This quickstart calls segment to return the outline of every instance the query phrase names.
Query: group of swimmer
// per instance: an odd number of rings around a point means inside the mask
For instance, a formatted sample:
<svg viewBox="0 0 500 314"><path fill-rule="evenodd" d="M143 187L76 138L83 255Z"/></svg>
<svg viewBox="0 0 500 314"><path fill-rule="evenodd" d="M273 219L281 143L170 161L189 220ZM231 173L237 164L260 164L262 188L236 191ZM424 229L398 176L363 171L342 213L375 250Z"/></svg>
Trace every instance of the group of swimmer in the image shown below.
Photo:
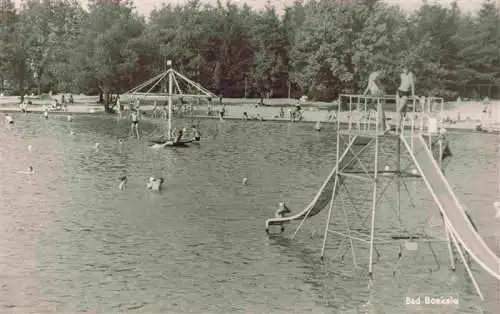
<svg viewBox="0 0 500 314"><path fill-rule="evenodd" d="M14 122L13 118L10 114L6 113L4 115L4 119L7 124L14 124ZM45 119L49 119L49 112L48 108L44 106L43 111L43 115ZM68 113L67 120L71 122L72 121L72 117L70 113L69 115ZM29 113L29 111L23 108L20 110L24 113Z"/></svg>
<svg viewBox="0 0 500 314"><path fill-rule="evenodd" d="M160 178L150 177L148 182L146 186L147 188L148 189L156 191L160 191L162 188L162 184L164 183L164 179ZM118 179L120 180L119 189L119 190L123 190L127 184L128 180L127 176L122 176Z"/></svg>
<svg viewBox="0 0 500 314"><path fill-rule="evenodd" d="M411 98L415 97L415 77L408 67L404 66L400 75L400 84L397 90L397 112L395 125L391 126L387 125L383 105L378 101L379 108L370 108L379 111L383 129L387 132L393 131L398 132L401 128L403 117L406 113L407 101ZM384 70L378 70L370 73L368 80L368 84L362 96L369 94L376 97L382 97L386 94L381 81L384 74ZM131 104L130 109L131 131L133 136L140 138L139 131L139 100L135 100L134 104ZM304 95L298 102L294 109L289 109L289 117L291 121L298 121L302 119L302 115L301 106L307 99ZM165 179L151 177L146 188L153 190L160 190ZM282 201L276 213L276 217L285 217L292 212ZM186 128L181 128L178 131L172 143L181 143L186 132ZM196 126L192 124L192 138L189 142L199 142L201 136ZM118 116L120 119L122 106L118 95L116 98L116 105ZM119 189L122 190L125 186L127 182L127 176L120 177ZM219 118L223 121L226 111L225 105L219 113ZM5 121L9 124L15 123L10 115L5 114ZM279 117L284 118L285 114L283 108L280 108ZM43 115L48 120L48 109L44 108ZM249 119L247 112L244 112L242 117L245 121ZM319 122L315 127L318 132L321 128ZM257 115L257 120L263 120L262 116ZM71 115L68 115L68 121L71 121ZM169 134L169 138L173 138L173 134ZM33 172L31 166L29 172Z"/></svg>
<svg viewBox="0 0 500 314"><path fill-rule="evenodd" d="M156 191L161 191L164 180L165 179L161 178L150 177L146 187L151 190ZM132 126L132 130L138 135L138 113L136 110L132 110L131 113ZM197 127L193 125L192 127L193 133L193 141L200 141L201 137L200 133L198 132ZM119 178L120 183L118 189L123 190L124 189L128 180L127 176L123 176ZM8 125L14 124L14 119L9 113L5 113L4 116L5 123ZM29 166L28 171L18 171L18 173L33 175L35 172L32 166ZM182 138L184 132L185 134L185 128L178 131L178 135L175 141L180 141ZM45 119L49 119L48 108L44 105L43 111L43 115ZM20 106L21 112L26 113L30 112L24 106ZM70 112L67 116L67 121L72 123L73 118ZM99 151L100 143L95 143L94 148L96 152ZM28 145L28 149L31 153L32 149L32 145ZM119 138L119 143L123 145L123 140ZM72 131L71 134L75 134Z"/></svg>

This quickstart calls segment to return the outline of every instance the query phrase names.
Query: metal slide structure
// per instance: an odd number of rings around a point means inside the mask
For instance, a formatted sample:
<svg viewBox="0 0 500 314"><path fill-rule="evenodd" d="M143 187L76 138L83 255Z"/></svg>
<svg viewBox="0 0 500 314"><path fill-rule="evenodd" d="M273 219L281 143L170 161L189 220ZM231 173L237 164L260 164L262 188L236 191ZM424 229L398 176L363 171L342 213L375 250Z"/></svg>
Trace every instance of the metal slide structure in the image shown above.
<svg viewBox="0 0 500 314"><path fill-rule="evenodd" d="M480 266L500 281L500 259L486 244L477 232L471 223L462 205L457 198L428 147L423 137L420 136L413 141L413 150L411 149L407 139L403 136L401 136L402 141L410 153L411 157L439 208L445 219L445 221L451 232L461 245Z"/></svg>
<svg viewBox="0 0 500 314"><path fill-rule="evenodd" d="M318 214L328 205L332 198L334 190L336 190L338 194L339 189L334 189L336 177L337 169L335 166L334 168L326 179L311 203L300 212L294 215L287 217L279 217L271 218L266 221L266 231L268 231L269 226L276 225L280 226L295 220L302 220L306 218L310 218ZM350 150L350 148L358 150L360 152L366 148L372 139L360 136L357 136L349 143L349 147L344 152L340 159L341 170L349 167L352 163L356 161L356 157L348 158L347 155ZM345 177L342 176L338 178L338 187L344 182Z"/></svg>

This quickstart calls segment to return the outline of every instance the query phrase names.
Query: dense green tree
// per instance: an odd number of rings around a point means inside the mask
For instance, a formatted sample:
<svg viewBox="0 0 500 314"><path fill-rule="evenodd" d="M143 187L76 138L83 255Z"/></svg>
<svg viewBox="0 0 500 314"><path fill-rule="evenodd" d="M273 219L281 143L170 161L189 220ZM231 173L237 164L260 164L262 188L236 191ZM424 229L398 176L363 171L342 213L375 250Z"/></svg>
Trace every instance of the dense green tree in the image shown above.
<svg viewBox="0 0 500 314"><path fill-rule="evenodd" d="M460 61L457 65L459 69L458 80L461 84L478 82L481 83L490 83L500 86L500 7L490 0L483 3L482 7L478 13L477 18L466 18L459 33L454 36L460 36L458 47L457 55Z"/></svg>
<svg viewBox="0 0 500 314"><path fill-rule="evenodd" d="M137 70L139 58L137 52L132 49L134 44L133 40L140 38L145 26L144 20L134 12L131 2L121 2L117 4L111 3L99 3L90 6L89 11L82 19L81 26L82 30L74 40L75 45L69 58L73 72L79 74L75 79L81 84L96 88L103 99L106 107L110 99L110 94L121 91L124 77Z"/></svg>
<svg viewBox="0 0 500 314"><path fill-rule="evenodd" d="M1 6L0 37L2 40L2 45L0 45L0 60L2 64L0 66L0 71L2 71L1 79L7 78L11 79L10 89L15 88L22 101L24 98L25 88L30 78L29 68L28 63L26 35L28 34L28 29L23 22L22 17L23 12L17 12L12 1L4 0Z"/></svg>
<svg viewBox="0 0 500 314"><path fill-rule="evenodd" d="M252 32L254 54L252 68L250 75L252 84L261 100L268 94L274 94L274 90L278 89L283 96L283 90L286 90L288 79L287 41L286 34L277 14L274 7L268 6L262 14L256 15Z"/></svg>
<svg viewBox="0 0 500 314"><path fill-rule="evenodd" d="M172 60L176 69L210 89L227 97L240 97L247 93L252 96L287 96L289 82L294 96L305 93L315 99L330 100L345 92L357 93L364 89L369 72L384 68L387 93L393 93L397 87L401 68L407 65L417 77L417 92L421 94L450 97L461 93L465 83L500 84L499 24L500 18L499 7L491 0L486 0L477 15L461 13L455 2L450 8L424 2L420 9L409 15L398 8L376 0L335 1L315 0L304 3L297 0L279 17L270 2L265 10L255 11L246 5L238 6L231 2L208 5L199 0L191 0L181 5L166 5L152 12L147 20L136 12L131 1L93 1L84 9L77 0L26 0L20 10L15 10L12 0L0 0L0 82L5 80L23 94L26 87L33 89L93 93L100 94L107 101L110 93L123 92L144 81L164 69L166 60Z"/></svg>
<svg viewBox="0 0 500 314"><path fill-rule="evenodd" d="M390 73L389 78L394 77L394 64L398 62L403 46L402 40L405 27L403 13L395 8L381 5L376 8L370 6L358 4L341 4L331 5L328 1L309 4L306 8L306 18L292 45L291 57L292 67L292 77L305 92L322 99L330 99L334 97L341 91L348 89L353 91L360 90L365 85L368 74L377 69L384 69Z"/></svg>
<svg viewBox="0 0 500 314"><path fill-rule="evenodd" d="M13 59L15 56L15 39L17 15L14 4L11 0L0 0L0 42L2 43L0 46L0 91L4 91L5 87L3 83L7 80L16 80L14 74Z"/></svg>
<svg viewBox="0 0 500 314"><path fill-rule="evenodd" d="M68 44L80 28L77 15L82 12L76 0L45 0L43 1L31 0L24 2L24 7L21 12L20 19L26 33L24 35L26 48L27 62L36 82L38 86L38 91L40 94L40 87L47 89L68 88L68 86L57 86L63 83L67 82L67 76L61 71L63 63L67 61L71 48Z"/></svg>
<svg viewBox="0 0 500 314"><path fill-rule="evenodd" d="M410 21L414 26L410 29L409 36L414 44L409 46L409 50L413 52L409 65L417 76L418 80L417 87L421 94L451 96L448 88L453 87L453 82L457 79L456 74L457 59L456 57L457 45L456 30L460 23L460 13L455 3L450 10L437 4L425 4L413 15Z"/></svg>

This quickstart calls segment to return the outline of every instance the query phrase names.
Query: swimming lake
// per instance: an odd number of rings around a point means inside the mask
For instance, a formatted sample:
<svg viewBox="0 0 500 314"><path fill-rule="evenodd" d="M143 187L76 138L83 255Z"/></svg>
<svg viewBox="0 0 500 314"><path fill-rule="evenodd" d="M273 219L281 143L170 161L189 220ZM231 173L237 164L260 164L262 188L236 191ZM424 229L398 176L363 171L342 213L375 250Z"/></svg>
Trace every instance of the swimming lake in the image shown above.
<svg viewBox="0 0 500 314"><path fill-rule="evenodd" d="M326 211L308 221L293 241L289 239L297 224L291 224L283 234L265 234L265 220L273 216L279 202L285 200L294 213L303 209L313 198L335 163L335 125L324 125L322 132L314 132L313 124L203 120L196 121L202 134L202 144L195 147L157 150L149 148L147 140L161 134L163 123L141 122L144 140L131 139L129 121L109 116L75 115L72 123L63 115L43 119L37 114L26 115L14 114L14 127L0 126L0 219L0 313L52 312L65 313L85 312L96 313L126 312L137 313L493 313L499 307L498 282L473 262L472 267L486 300L481 302L461 263L454 274L448 269L449 261L446 243L419 244L419 249L402 260L400 270L393 276L400 244L380 246L381 257L375 265L373 282L369 285L367 274L368 246L355 245L360 270L353 272L350 248L343 259L333 259L342 239L329 235L326 260L320 261L320 254ZM494 135L462 133L450 135L454 158L447 170L447 176L457 195L469 211L485 240L498 255L500 242L493 203L498 197L498 156L499 138ZM406 296L458 297L459 305L406 305ZM430 199L423 183L414 180L407 185L421 205L409 211L425 211ZM164 191L155 192L145 189L149 176L164 177ZM349 185L353 193L365 193L369 189L360 182ZM128 183L123 192L117 189L121 175L128 175ZM346 203L353 217L357 204ZM30 166L34 167L35 175L22 174ZM442 266L437 269L433 252ZM100 150L93 149L96 142L100 142ZM389 229L381 226L380 236Z"/></svg>

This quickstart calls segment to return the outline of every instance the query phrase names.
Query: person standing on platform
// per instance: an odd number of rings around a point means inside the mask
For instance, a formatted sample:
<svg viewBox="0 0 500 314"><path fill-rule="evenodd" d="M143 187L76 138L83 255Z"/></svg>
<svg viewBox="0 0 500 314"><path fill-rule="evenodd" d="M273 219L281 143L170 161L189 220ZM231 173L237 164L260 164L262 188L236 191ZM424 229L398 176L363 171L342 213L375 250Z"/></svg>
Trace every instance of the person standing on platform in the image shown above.
<svg viewBox="0 0 500 314"><path fill-rule="evenodd" d="M405 66L400 76L400 85L397 91L397 96L396 98L398 101L396 116L396 125L395 127L397 132L401 130L403 118L406 113L407 102L411 95L412 99L415 95L415 79L413 73Z"/></svg>
<svg viewBox="0 0 500 314"><path fill-rule="evenodd" d="M370 92L370 96L379 97L384 97L385 93L381 79L384 74L384 70L378 70L370 73L368 80L368 84L363 94L364 97ZM381 124L384 130L388 130L385 117L385 112L383 106L384 102L383 99L379 99L375 108L371 107L377 111L378 111L379 115L378 119L380 119Z"/></svg>

